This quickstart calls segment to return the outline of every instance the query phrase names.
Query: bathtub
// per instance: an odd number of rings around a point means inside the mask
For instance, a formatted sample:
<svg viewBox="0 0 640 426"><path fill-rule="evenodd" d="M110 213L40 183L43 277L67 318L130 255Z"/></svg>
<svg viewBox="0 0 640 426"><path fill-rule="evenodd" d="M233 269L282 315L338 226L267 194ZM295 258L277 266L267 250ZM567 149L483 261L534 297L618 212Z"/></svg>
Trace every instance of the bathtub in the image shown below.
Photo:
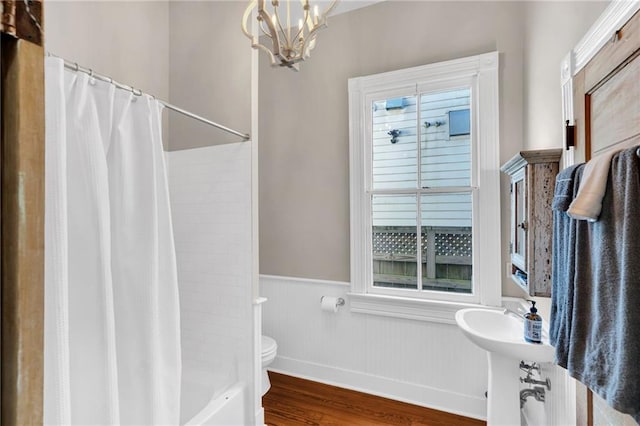
<svg viewBox="0 0 640 426"><path fill-rule="evenodd" d="M244 384L239 382L213 398L209 402L203 409L190 420L184 426L242 426L248 424L245 418L244 395Z"/></svg>

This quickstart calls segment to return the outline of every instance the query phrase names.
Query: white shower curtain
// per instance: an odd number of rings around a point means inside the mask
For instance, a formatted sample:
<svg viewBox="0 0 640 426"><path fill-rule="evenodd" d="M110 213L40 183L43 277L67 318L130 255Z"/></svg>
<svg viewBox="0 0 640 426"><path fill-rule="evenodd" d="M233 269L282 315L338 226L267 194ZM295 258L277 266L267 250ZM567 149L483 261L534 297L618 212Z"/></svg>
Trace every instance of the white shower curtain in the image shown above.
<svg viewBox="0 0 640 426"><path fill-rule="evenodd" d="M174 425L179 423L181 366L179 306L175 254L161 135L161 104L147 96L139 97L82 73L65 70L62 59L46 58L46 138L45 343L44 420L46 424L99 424Z"/></svg>

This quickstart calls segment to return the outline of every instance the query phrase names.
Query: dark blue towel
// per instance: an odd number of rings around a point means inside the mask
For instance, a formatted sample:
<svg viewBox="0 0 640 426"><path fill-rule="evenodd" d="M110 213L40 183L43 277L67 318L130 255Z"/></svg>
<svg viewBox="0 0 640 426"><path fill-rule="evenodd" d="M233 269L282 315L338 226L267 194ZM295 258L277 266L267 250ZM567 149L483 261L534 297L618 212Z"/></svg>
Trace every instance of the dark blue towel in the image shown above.
<svg viewBox="0 0 640 426"><path fill-rule="evenodd" d="M573 296L575 261L575 237L576 221L567 214L568 208L578 191L583 170L585 164L580 164L562 170L557 176L552 205L553 211L552 290L550 325L549 331L551 344L556 347L556 363L566 369L567 365L568 348L571 323Z"/></svg>
<svg viewBox="0 0 640 426"><path fill-rule="evenodd" d="M640 162L635 148L622 151L613 157L600 217L598 222L575 221L575 241L572 242L576 260L568 265L574 268L573 291L567 289L567 302L558 301L571 311L568 327L569 333L567 341L562 340L557 336L556 354L560 365L564 364L566 354L566 367L571 375L585 384L617 410L631 415L640 423Z"/></svg>
<svg viewBox="0 0 640 426"><path fill-rule="evenodd" d="M552 209L564 212L566 212L577 192L579 185L575 187L575 175L578 169L583 167L585 164L577 164L569 167L559 172L556 178L554 197L552 201Z"/></svg>

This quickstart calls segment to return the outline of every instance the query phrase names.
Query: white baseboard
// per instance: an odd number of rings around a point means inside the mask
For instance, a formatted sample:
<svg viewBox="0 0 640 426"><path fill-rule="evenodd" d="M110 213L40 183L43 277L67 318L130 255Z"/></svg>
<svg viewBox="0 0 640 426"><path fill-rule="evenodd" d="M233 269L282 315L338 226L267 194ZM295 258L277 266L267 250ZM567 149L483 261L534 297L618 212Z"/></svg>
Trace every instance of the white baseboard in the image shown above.
<svg viewBox="0 0 640 426"><path fill-rule="evenodd" d="M478 419L486 420L486 400L482 398L476 398L466 395L445 391L431 387L413 383L403 382L379 376L371 375L356 371L337 368L329 366L291 358L277 356L269 370L279 373L375 395L429 408ZM427 406L423 401L431 401Z"/></svg>

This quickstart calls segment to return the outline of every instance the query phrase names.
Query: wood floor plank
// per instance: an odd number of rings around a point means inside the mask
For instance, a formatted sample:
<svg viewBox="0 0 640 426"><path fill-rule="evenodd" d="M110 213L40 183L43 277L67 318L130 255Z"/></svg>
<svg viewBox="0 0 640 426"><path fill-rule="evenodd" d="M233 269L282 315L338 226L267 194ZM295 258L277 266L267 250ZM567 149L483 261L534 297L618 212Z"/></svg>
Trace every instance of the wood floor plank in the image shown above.
<svg viewBox="0 0 640 426"><path fill-rule="evenodd" d="M474 426L487 424L482 421L418 406L346 389L272 372L269 372L272 388L263 398L263 404L265 411L265 421L268 426L297 426L306 425L329 426L401 426Z"/></svg>

